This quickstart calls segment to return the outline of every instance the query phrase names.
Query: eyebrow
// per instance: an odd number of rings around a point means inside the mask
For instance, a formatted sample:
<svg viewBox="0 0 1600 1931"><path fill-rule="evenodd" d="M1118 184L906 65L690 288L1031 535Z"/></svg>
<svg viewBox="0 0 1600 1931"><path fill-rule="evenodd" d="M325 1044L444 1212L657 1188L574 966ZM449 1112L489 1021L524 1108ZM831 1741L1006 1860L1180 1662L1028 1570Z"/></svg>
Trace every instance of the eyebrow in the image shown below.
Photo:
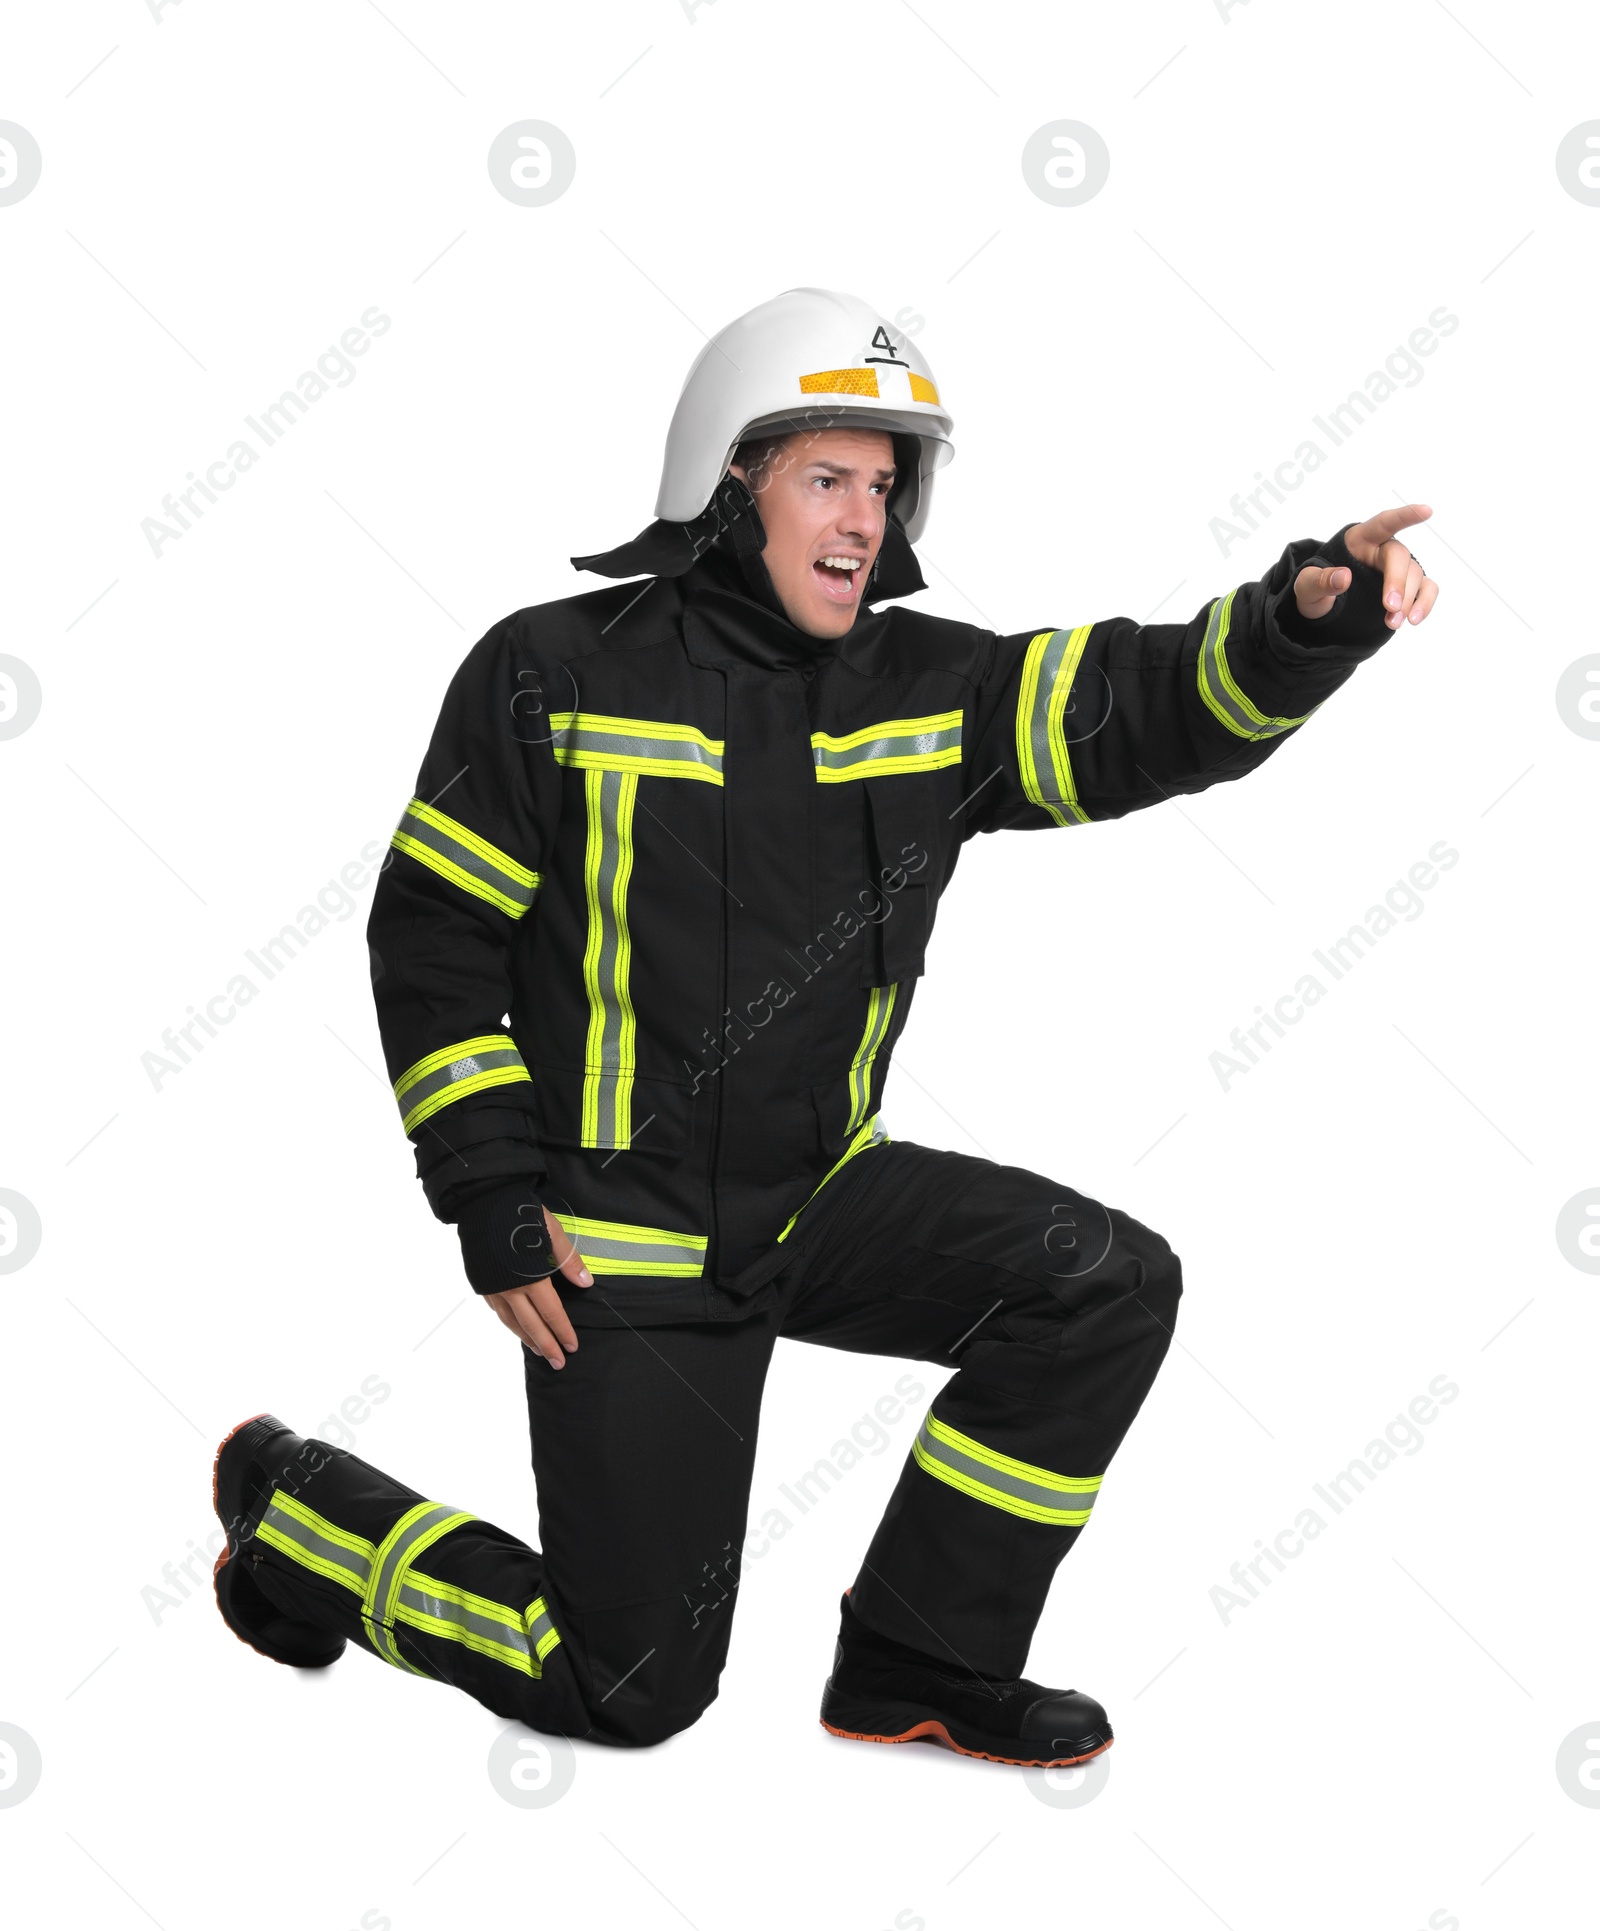
<svg viewBox="0 0 1600 1931"><path fill-rule="evenodd" d="M808 466L820 469L834 475L846 476L858 473L854 467L831 462L824 459L813 459ZM891 478L898 472L893 465L886 468L879 468L873 472L877 478Z"/></svg>

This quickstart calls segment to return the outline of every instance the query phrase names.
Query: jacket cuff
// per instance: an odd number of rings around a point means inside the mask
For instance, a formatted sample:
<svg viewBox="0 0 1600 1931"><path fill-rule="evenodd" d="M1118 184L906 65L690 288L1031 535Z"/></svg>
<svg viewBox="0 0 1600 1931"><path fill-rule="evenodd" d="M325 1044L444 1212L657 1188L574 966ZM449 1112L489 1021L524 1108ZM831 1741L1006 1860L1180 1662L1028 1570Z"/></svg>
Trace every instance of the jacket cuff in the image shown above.
<svg viewBox="0 0 1600 1931"><path fill-rule="evenodd" d="M458 1202L489 1191L489 1183L525 1180L536 1186L545 1179L547 1168L534 1136L532 1116L521 1110L483 1105L470 1100L446 1108L420 1128L414 1141L416 1169L432 1212L442 1221L456 1221Z"/></svg>
<svg viewBox="0 0 1600 1931"><path fill-rule="evenodd" d="M479 1295L495 1294L548 1277L557 1268L539 1193L525 1181L486 1189L459 1203L457 1226L468 1282Z"/></svg>
<svg viewBox="0 0 1600 1931"><path fill-rule="evenodd" d="M1293 579L1280 595L1275 615L1279 629L1292 643L1315 648L1333 646L1370 650L1393 634L1385 621L1382 571L1354 560L1344 540L1348 524L1301 562L1294 573L1310 565L1349 569L1353 578L1349 589L1335 598L1332 608L1318 619L1301 615L1294 594Z"/></svg>

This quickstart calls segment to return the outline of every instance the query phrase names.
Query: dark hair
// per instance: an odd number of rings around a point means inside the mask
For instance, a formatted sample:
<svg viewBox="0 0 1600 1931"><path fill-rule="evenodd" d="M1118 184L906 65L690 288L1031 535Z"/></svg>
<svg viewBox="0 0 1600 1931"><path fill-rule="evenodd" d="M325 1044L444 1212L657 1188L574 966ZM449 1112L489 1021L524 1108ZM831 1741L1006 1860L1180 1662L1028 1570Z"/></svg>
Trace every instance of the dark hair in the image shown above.
<svg viewBox="0 0 1600 1931"><path fill-rule="evenodd" d="M730 459L730 465L737 464L744 470L751 486L758 485L766 471L797 432L792 430L777 430L743 440L736 447Z"/></svg>

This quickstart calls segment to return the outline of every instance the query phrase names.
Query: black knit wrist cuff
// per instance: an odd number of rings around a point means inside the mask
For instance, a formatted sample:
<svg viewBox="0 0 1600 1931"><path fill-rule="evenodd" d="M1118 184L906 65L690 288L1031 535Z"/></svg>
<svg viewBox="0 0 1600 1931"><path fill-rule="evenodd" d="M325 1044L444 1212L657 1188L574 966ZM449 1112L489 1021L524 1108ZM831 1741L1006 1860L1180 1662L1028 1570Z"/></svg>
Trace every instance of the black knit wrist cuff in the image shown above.
<svg viewBox="0 0 1600 1931"><path fill-rule="evenodd" d="M550 1276L557 1267L539 1194L530 1185L513 1183L486 1192L463 1204L457 1224L466 1274L475 1293L494 1294Z"/></svg>
<svg viewBox="0 0 1600 1931"><path fill-rule="evenodd" d="M1307 645L1346 644L1365 645L1380 641L1390 635L1383 603L1383 572L1356 561L1348 551L1342 530L1301 565L1350 569L1352 580L1350 588L1336 597L1331 609L1319 618L1306 618L1300 614L1291 582L1279 601L1278 622L1285 635L1295 642Z"/></svg>

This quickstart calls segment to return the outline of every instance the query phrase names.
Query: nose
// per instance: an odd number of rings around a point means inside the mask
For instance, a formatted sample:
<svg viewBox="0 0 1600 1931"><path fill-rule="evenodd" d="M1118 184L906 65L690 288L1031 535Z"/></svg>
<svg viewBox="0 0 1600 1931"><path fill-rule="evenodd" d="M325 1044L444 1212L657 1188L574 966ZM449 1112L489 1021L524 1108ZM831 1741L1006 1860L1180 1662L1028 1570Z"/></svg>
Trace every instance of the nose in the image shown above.
<svg viewBox="0 0 1600 1931"><path fill-rule="evenodd" d="M840 507L836 530L841 540L861 543L870 547L881 538L884 525L884 505L882 500L863 488L851 492L848 498Z"/></svg>

